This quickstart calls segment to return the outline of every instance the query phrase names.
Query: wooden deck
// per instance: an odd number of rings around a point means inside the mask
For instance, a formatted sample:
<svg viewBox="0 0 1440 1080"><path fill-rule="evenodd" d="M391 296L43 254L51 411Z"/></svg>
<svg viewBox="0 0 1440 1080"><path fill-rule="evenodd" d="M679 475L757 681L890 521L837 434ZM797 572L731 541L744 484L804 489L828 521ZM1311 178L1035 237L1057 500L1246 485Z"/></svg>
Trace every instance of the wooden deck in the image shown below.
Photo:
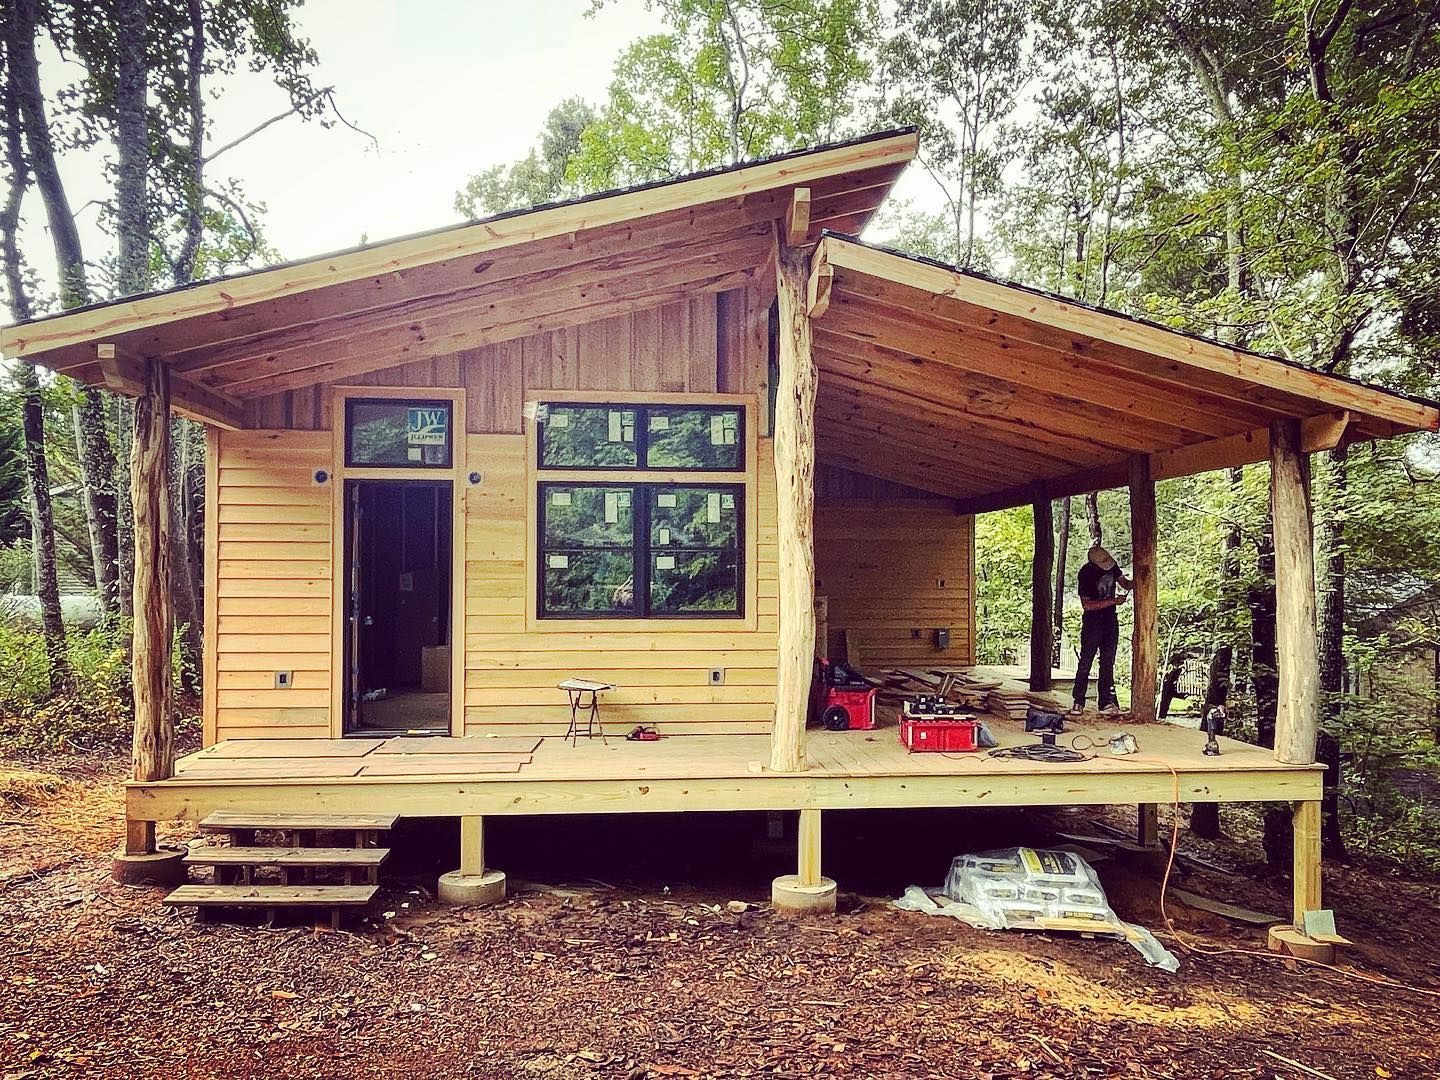
<svg viewBox="0 0 1440 1080"><path fill-rule="evenodd" d="M171 780L127 785L127 816L133 820L199 819L216 810L394 813L403 816L431 816L960 806L1073 805L1172 802L1177 783L1181 802L1319 800L1323 767L1281 765L1264 749L1223 738L1221 757L1204 757L1200 732L1168 725L1089 721L1070 725L1062 745L1080 734L1096 741L1125 729L1137 735L1140 754L1116 758L1103 751L1091 760L1065 765L997 759L986 754L907 754L892 725L867 732L808 732L806 770L793 774L768 770L769 744L766 736L678 736L651 743L583 740L576 747L555 737L232 740L186 756ZM991 718L990 727L1004 747L1034 743L1020 725Z"/></svg>

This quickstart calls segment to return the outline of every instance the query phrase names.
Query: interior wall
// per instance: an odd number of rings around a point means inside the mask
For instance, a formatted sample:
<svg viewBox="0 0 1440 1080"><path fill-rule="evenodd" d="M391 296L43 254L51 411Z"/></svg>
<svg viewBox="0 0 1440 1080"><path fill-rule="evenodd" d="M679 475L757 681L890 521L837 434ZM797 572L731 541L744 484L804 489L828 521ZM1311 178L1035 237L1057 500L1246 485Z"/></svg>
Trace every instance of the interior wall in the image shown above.
<svg viewBox="0 0 1440 1080"><path fill-rule="evenodd" d="M816 593L828 597L827 655L845 657L844 635L847 630L863 671L886 667L966 666L975 662L973 517L956 515L949 500L833 467L822 466L818 473L815 515ZM949 630L949 645L937 648L933 633L938 629Z"/></svg>

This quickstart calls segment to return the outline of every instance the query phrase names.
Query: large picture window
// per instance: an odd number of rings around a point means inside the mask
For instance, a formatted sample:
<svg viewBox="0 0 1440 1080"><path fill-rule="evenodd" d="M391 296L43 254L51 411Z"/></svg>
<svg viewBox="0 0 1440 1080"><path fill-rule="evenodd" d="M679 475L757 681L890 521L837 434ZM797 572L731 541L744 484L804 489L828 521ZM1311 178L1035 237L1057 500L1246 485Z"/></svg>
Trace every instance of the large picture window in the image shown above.
<svg viewBox="0 0 1440 1080"><path fill-rule="evenodd" d="M739 472L745 468L743 409L733 406L647 405L543 403L537 410L539 465L540 469L584 469Z"/></svg>
<svg viewBox="0 0 1440 1080"><path fill-rule="evenodd" d="M743 543L744 487L738 484L541 483L538 522L540 545L539 615L543 617L736 617L743 614Z"/></svg>

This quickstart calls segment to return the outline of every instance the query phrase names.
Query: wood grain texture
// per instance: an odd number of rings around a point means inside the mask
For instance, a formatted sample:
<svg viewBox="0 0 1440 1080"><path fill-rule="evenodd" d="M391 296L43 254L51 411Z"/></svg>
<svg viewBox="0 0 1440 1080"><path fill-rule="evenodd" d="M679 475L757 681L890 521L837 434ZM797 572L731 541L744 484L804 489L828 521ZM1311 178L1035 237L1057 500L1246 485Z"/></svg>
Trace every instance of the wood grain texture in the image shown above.
<svg viewBox="0 0 1440 1080"><path fill-rule="evenodd" d="M1137 456L1131 460L1129 488L1132 544L1133 618L1131 665L1131 714L1138 722L1149 722L1156 719L1159 657L1157 534L1155 485L1151 476L1148 456Z"/></svg>
<svg viewBox="0 0 1440 1080"><path fill-rule="evenodd" d="M172 693L172 640L174 629L174 611L171 596L171 508L169 490L170 411L168 370L157 360L144 361L144 392L135 402L131 467L134 559L133 588L132 688L134 708L132 747L133 778L138 781L163 780L171 775L174 767L174 705Z"/></svg>
<svg viewBox="0 0 1440 1080"><path fill-rule="evenodd" d="M1316 759L1320 704L1320 692L1309 458L1301 450L1300 424L1286 420L1271 427L1271 503L1275 551L1276 637L1279 682L1275 748L1276 759L1290 764L1310 764Z"/></svg>

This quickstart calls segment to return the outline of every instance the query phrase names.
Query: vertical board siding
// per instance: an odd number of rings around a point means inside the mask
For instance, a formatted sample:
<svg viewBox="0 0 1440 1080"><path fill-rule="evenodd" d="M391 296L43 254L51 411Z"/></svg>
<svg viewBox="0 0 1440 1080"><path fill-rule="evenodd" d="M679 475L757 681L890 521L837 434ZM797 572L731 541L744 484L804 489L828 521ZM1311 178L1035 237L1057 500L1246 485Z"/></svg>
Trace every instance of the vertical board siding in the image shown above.
<svg viewBox="0 0 1440 1080"><path fill-rule="evenodd" d="M343 380L341 384L399 387L464 387L466 391L466 431L477 434L520 434L523 430L523 404L525 390L572 390L764 394L767 307L753 291L733 290L718 294L706 294L651 309L427 359ZM327 430L331 427L329 383L257 398L245 403L248 426L272 430Z"/></svg>
<svg viewBox="0 0 1440 1080"><path fill-rule="evenodd" d="M604 696L601 715L611 735L622 735L637 723L659 724L665 733L760 733L768 729L773 708L778 604L775 487L770 445L761 441L756 489L758 536L747 538L747 559L756 559L757 591L755 629L732 629L719 622L714 629L637 620L620 630L608 621L603 632L549 628L542 622L527 632L526 596L537 587L537 567L527 541L528 488L527 443L522 436L482 435L468 439L469 469L482 473L483 483L467 491L465 733L563 734L570 718L558 683L573 676L614 682L619 689ZM724 685L709 685L711 668L725 669Z"/></svg>
<svg viewBox="0 0 1440 1080"><path fill-rule="evenodd" d="M815 509L816 591L828 599L827 655L843 657L842 632L849 631L864 671L886 666L960 666L974 663L974 631L972 613L972 572L973 518L957 516L948 504L928 506L819 502ZM931 635L937 627L950 630L950 648L936 649Z"/></svg>
<svg viewBox="0 0 1440 1080"><path fill-rule="evenodd" d="M322 431L220 431L215 441L218 456L216 545L206 552L207 568L216 583L213 641L206 641L207 650L214 648L214 739L269 737L328 737L330 730L332 484L315 485L313 471L331 468L332 442ZM290 689L274 689L274 672L292 670L295 682Z"/></svg>

